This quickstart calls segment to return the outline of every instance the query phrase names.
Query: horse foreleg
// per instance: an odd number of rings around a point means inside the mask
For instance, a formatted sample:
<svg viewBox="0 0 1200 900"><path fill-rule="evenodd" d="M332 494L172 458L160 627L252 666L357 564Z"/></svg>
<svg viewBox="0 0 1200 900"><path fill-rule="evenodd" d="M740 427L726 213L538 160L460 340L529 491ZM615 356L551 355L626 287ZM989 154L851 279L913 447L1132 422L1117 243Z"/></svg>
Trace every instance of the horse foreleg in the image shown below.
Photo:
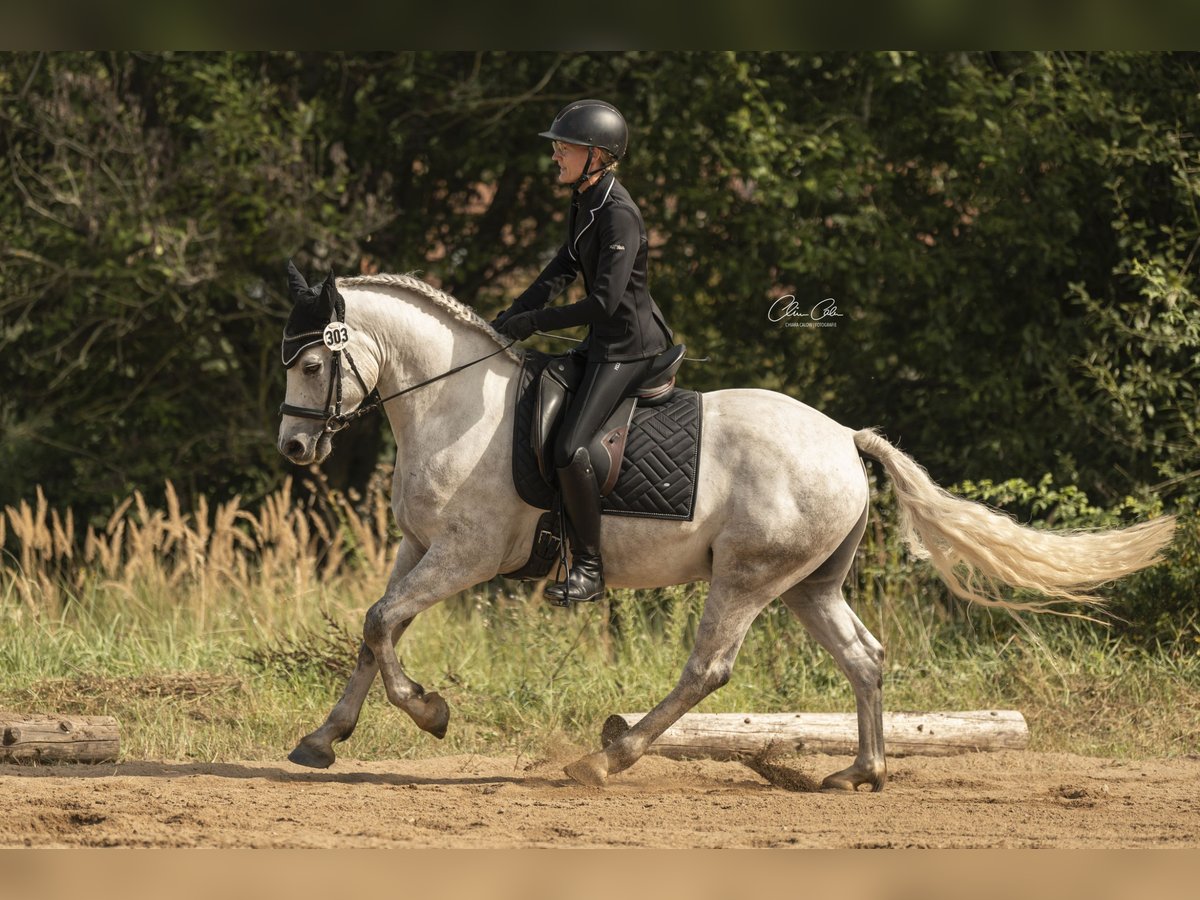
<svg viewBox="0 0 1200 900"><path fill-rule="evenodd" d="M336 755L332 746L334 742L347 740L355 729L361 708L377 670L375 657L364 642L360 647L355 669L341 697L323 724L316 730L304 737L287 757L292 763L317 768L327 768L335 761Z"/></svg>
<svg viewBox="0 0 1200 900"><path fill-rule="evenodd" d="M676 686L665 699L634 725L600 751L588 755L565 767L566 774L579 783L596 787L602 786L608 777L629 767L641 757L654 740L697 703L729 680L735 659L751 623L772 598L773 593L735 591L714 582L711 586L692 651Z"/></svg>
<svg viewBox="0 0 1200 900"><path fill-rule="evenodd" d="M364 641L360 647L355 668L342 695L323 724L316 730L305 736L288 756L289 760L298 764L316 768L328 768L337 757L332 748L333 743L347 740L354 733L362 706L378 669L375 655ZM415 567L423 552L414 541L406 539L401 543L389 582L398 583Z"/></svg>
<svg viewBox="0 0 1200 900"><path fill-rule="evenodd" d="M784 594L782 599L813 636L833 657L852 685L856 699L859 740L858 753L852 766L826 777L821 784L824 789L852 791L867 783L874 792L882 790L888 779L883 737L882 677L884 649L844 601L839 582L800 583Z"/></svg>
<svg viewBox="0 0 1200 900"><path fill-rule="evenodd" d="M495 574L495 567L487 568L478 558L468 559L461 553L445 552L432 547L405 577L391 581L385 595L368 610L364 625L364 645L372 653L379 668L389 701L407 713L420 728L439 738L444 737L449 722L449 706L437 692L427 693L422 686L407 676L397 658L395 644L416 615L445 598L474 586Z"/></svg>

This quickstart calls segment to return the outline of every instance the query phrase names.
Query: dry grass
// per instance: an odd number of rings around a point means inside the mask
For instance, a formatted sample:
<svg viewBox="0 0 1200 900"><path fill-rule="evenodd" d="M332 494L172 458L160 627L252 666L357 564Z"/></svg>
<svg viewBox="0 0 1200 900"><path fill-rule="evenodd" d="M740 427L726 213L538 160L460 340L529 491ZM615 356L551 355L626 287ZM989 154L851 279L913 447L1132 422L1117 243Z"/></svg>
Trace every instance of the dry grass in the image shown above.
<svg viewBox="0 0 1200 900"><path fill-rule="evenodd" d="M340 692L356 658L362 614L383 588L395 549L383 472L366 498L343 497L319 485L312 502L299 503L289 483L252 510L235 501L184 508L169 484L163 509L153 509L135 492L101 525L78 530L72 512L54 510L43 493L0 514L0 539L8 542L0 566L0 708L116 715L122 723L123 754L132 758L280 759L303 733L319 724ZM882 494L846 594L861 618L889 649L884 702L893 710L1020 708L1030 723L1033 748L1121 756L1183 755L1200 752L1200 655L1191 632L1158 649L1137 648L1088 623L1037 622L1040 646L1005 618L961 611L936 580L903 554ZM448 698L455 718L444 743L425 737L373 687L356 734L340 751L363 760L460 752L511 752L543 759L555 741L594 747L601 723L615 710L648 710L672 688L685 661L705 598L704 586L640 592L613 591L608 602L568 612L551 608L517 586L496 583L444 603L419 616L401 646L405 666L419 682ZM705 712L853 709L853 694L843 674L778 603L764 612L749 633L731 682L698 707ZM773 754L748 762L773 784L804 791L807 776ZM611 609L619 609L621 629L612 629Z"/></svg>
<svg viewBox="0 0 1200 900"><path fill-rule="evenodd" d="M361 638L326 610L321 610L322 626L304 625L297 633L273 637L261 646L252 647L242 658L257 670L293 678L299 673L311 672L319 675L330 675L341 681L348 680L354 669Z"/></svg>
<svg viewBox="0 0 1200 900"><path fill-rule="evenodd" d="M390 512L386 493L377 482L360 503L329 489L317 475L317 502L297 503L290 477L281 489L265 498L256 510L243 508L239 497L211 507L202 494L191 511L182 509L173 483L165 483L165 509L151 509L139 490L118 505L104 526L76 531L73 511L53 510L39 487L33 505L24 500L0 514L0 548L9 533L16 551L0 567L0 586L15 594L27 613L39 618L58 616L70 600L98 581L111 590L153 589L166 594L185 590L203 614L215 592L231 587L246 591L265 585L283 593L303 594L343 572L350 561L372 571L385 571L395 553L395 539L389 527Z"/></svg>
<svg viewBox="0 0 1200 900"><path fill-rule="evenodd" d="M234 694L245 690L245 684L240 677L200 672L149 674L125 677L108 677L100 676L57 678L40 680L31 685L25 692L30 704L70 712L80 711L100 699L109 702L122 699L159 699L168 698L191 700Z"/></svg>

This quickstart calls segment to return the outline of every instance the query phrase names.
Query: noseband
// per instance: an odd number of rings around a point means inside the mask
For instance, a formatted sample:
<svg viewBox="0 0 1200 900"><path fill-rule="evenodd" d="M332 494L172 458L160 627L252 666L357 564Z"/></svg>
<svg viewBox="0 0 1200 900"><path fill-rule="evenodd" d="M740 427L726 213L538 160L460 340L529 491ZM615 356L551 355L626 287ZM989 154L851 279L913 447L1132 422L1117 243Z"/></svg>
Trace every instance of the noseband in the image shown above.
<svg viewBox="0 0 1200 900"><path fill-rule="evenodd" d="M343 312L340 308L335 310L332 321L323 330L291 335L284 333L283 364L286 370L291 368L305 349L321 342L331 351L331 375L324 409L300 407L285 402L280 405L280 414L323 421L324 425L321 437L341 430L358 419L379 409L384 403L482 362L510 348L516 341L512 341L493 352L384 397L379 396L378 389L368 389L346 346L349 341L349 330L343 320ZM356 409L346 413L342 413L342 355L362 390L364 399ZM311 338L303 344L288 358L287 343Z"/></svg>

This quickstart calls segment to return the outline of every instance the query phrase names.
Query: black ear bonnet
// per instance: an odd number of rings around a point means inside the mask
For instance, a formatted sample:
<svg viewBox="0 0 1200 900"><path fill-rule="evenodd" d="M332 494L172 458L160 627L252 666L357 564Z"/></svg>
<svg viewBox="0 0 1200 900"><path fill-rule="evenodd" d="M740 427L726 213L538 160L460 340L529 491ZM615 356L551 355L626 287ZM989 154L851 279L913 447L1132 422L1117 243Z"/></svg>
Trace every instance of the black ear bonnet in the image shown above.
<svg viewBox="0 0 1200 900"><path fill-rule="evenodd" d="M282 360L285 368L290 368L303 350L310 346L323 343L323 330L332 321L344 322L345 312L344 300L336 288L333 272L320 284L310 287L290 259L287 266L289 291L293 306L285 326L282 343Z"/></svg>
<svg viewBox="0 0 1200 900"><path fill-rule="evenodd" d="M345 301L336 288L335 276L331 272L322 284L310 287L290 260L287 267L289 290L293 303L284 331L282 343L282 357L284 368L291 368L305 348L322 344L331 350L330 369L325 400L323 408L296 406L285 401L280 407L281 415L317 420L323 423L322 437L335 433L368 413L380 410L386 402L453 375L458 372L492 358L512 346L513 341L485 355L382 397L377 389L369 388L354 362L348 346L350 335L345 322ZM356 409L343 414L342 365L343 359L362 390L363 398Z"/></svg>

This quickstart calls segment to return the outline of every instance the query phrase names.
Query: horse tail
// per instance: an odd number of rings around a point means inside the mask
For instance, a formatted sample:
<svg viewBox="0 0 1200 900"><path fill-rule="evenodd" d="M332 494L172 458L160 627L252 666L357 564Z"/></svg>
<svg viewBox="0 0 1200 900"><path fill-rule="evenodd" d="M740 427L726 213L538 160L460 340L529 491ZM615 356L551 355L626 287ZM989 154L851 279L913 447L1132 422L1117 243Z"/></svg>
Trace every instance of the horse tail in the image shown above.
<svg viewBox="0 0 1200 900"><path fill-rule="evenodd" d="M1173 539L1175 516L1164 516L1121 529L1045 531L1022 526L1010 516L973 501L955 496L936 485L922 466L870 428L853 434L857 449L880 461L892 482L897 496L905 542L916 556L927 559L957 596L974 603L1014 610L1062 613L1053 607L1060 602L1076 602L1099 608L1104 602L1089 591L1160 561L1160 551ZM1034 591L1052 599L1025 601L1004 599L1001 585Z"/></svg>

